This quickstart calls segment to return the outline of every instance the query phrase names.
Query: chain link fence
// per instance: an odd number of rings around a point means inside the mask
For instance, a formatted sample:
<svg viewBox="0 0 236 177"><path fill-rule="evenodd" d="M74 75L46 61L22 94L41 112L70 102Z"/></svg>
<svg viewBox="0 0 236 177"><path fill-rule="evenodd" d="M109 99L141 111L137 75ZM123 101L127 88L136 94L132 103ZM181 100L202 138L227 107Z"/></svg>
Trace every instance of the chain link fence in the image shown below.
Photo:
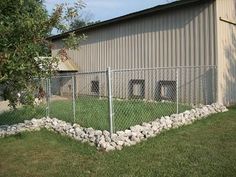
<svg viewBox="0 0 236 177"><path fill-rule="evenodd" d="M85 127L91 127L102 130L108 130L112 132L126 129L133 125L140 124L154 120L163 116L167 116L175 113L179 113L197 106L201 104L210 104L216 101L216 66L200 66L198 67L179 67L151 68L110 70L110 67L105 71L77 73L76 74L58 75L48 79L38 81L38 86L35 92L37 103L32 111L22 107L14 111L10 110L0 111L0 125L20 122L24 119L39 118L46 116L53 117L73 123L75 122Z"/></svg>
<svg viewBox="0 0 236 177"><path fill-rule="evenodd" d="M33 84L34 86L33 88L34 106L27 106L23 105L27 100L28 99L29 99L25 91L20 91L22 92L15 93L17 97L18 101L17 109L13 109L9 107L9 101L5 100L5 96L3 95L8 92L5 87L2 86L0 89L0 125L8 125L25 122L24 121L24 120L28 120L34 118L41 118L46 116L47 108L47 103L46 95L47 95L46 91L48 87L46 79L35 79Z"/></svg>
<svg viewBox="0 0 236 177"><path fill-rule="evenodd" d="M197 106L201 104L210 104L216 101L216 67L212 66L207 66L203 67L189 67L167 68L146 68L140 69L114 70L112 73L112 92L115 130L121 130L137 124L154 120L163 116L167 116L175 113L179 113Z"/></svg>

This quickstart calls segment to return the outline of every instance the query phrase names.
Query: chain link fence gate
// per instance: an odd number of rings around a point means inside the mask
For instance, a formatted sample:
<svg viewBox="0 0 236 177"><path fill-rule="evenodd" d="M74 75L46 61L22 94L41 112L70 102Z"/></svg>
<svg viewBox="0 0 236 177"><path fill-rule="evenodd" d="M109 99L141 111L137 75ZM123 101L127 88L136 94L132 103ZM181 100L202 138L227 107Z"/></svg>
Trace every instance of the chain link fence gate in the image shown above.
<svg viewBox="0 0 236 177"><path fill-rule="evenodd" d="M58 75L51 78L40 81L41 89L45 92L45 96L37 107L37 114L25 114L24 119L39 118L46 116L53 117L72 123L77 123L84 127L91 127L102 130L108 130L112 132L126 129L133 125L140 124L154 120L163 116L167 116L175 113L179 113L197 106L201 104L210 104L216 101L216 66L200 66L196 67L173 67L151 68L128 69L112 70L109 68L104 71L78 73L63 75ZM14 112L8 111L0 112L0 125L9 123L22 122L23 120L17 118L21 109ZM3 118L8 116L11 115L10 119Z"/></svg>

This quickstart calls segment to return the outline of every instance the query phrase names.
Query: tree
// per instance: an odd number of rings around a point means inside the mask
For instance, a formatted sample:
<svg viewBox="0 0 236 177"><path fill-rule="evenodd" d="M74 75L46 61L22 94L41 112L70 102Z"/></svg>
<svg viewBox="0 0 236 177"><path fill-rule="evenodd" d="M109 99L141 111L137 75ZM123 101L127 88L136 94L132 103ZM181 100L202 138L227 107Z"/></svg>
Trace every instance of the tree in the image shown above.
<svg viewBox="0 0 236 177"><path fill-rule="evenodd" d="M77 19L71 23L70 26L70 30L73 30L87 26L87 22L81 19Z"/></svg>
<svg viewBox="0 0 236 177"><path fill-rule="evenodd" d="M75 19L70 25L70 30L73 30L87 26L96 24L97 23L102 22L98 20L99 21L86 21L83 19L77 18L79 19Z"/></svg>
<svg viewBox="0 0 236 177"><path fill-rule="evenodd" d="M34 98L35 78L44 78L53 74L56 68L57 59L48 60L42 59L38 56L49 56L52 45L47 39L53 29L55 28L62 32L68 30L67 24L73 19L77 17L80 9L84 7L84 4L80 1L76 2L73 6L64 3L56 6L52 14L50 16L45 9L42 0L19 0L15 1L11 0L0 1L0 85L4 85L4 97L9 100L11 107L16 108L18 98L17 97L17 93L24 92L25 96L23 104L29 105L33 105ZM75 35L72 33L65 43L67 48L74 45L78 45L80 38L77 39Z"/></svg>
<svg viewBox="0 0 236 177"><path fill-rule="evenodd" d="M92 19L93 14L88 12L84 12L82 15L81 13L79 17L78 15L74 20L71 21L70 26L70 30L74 30L80 28L91 25L101 22L100 20L96 21L92 21L91 19Z"/></svg>

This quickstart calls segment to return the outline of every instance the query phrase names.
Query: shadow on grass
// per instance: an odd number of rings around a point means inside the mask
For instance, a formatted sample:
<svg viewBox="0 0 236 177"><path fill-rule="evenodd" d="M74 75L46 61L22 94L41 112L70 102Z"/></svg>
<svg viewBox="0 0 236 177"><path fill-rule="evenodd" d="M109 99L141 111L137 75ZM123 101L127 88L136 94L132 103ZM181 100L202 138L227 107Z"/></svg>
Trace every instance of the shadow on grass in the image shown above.
<svg viewBox="0 0 236 177"><path fill-rule="evenodd" d="M0 155L1 159L0 164L0 176L8 177L29 176L43 176L62 177L66 176L75 177L97 176L110 177L128 176L147 177L159 176L178 177L186 176L197 177L220 177L225 176L230 177L236 175L236 151L235 147L236 143L236 109L230 109L230 111L213 115L206 119L200 121L196 121L194 124L164 132L157 136L130 147L126 147L122 150L105 153L101 151L97 151L95 147L91 147L85 143L80 143L67 137L59 135L55 133L44 130L37 132L28 132L22 133L22 138L11 136L6 138L0 139Z"/></svg>

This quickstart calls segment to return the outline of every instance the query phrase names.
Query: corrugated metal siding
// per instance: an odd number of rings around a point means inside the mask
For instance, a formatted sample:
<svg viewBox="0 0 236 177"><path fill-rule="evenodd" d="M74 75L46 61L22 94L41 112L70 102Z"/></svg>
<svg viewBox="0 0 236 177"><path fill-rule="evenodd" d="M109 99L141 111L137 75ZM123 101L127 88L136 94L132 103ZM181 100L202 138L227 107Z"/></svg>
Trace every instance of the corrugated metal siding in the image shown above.
<svg viewBox="0 0 236 177"><path fill-rule="evenodd" d="M215 10L214 3L206 3L198 5L192 6L188 8L183 8L170 11L163 13L124 22L104 28L98 29L87 33L88 39L80 45L80 52L71 50L67 53L76 61L80 68L80 71L88 71L103 70L109 66L114 69L125 68L155 67L178 66L210 65L214 65L216 61L215 52Z"/></svg>
<svg viewBox="0 0 236 177"><path fill-rule="evenodd" d="M154 15L124 22L107 27L88 32L86 35L88 36L87 40L82 43L79 51L70 50L68 53L72 59L74 59L81 72L88 71L93 71L104 70L109 66L113 69L138 68L168 67L183 66L216 65L215 44L215 21L215 5L212 0L204 3L192 5L188 7L184 7L162 13L158 13ZM155 84L159 79L172 80L176 80L174 72L170 73L166 70L160 70L160 71L148 73L147 72L132 74L123 73L122 77L117 76L118 79L116 81L120 86L114 94L118 97L128 97L128 84L130 79L143 79L151 84L146 84L145 95L146 99L153 99L155 95ZM197 71L193 69L191 70L182 70L181 77L180 93L184 102L192 102L205 103L203 87L203 79L199 79L204 75L204 71ZM53 52L54 56L61 46L61 41L56 41L57 48ZM90 84L91 81L81 80L77 82ZM207 88L213 93L215 92L214 88ZM95 75L93 79L91 76L90 80L97 80ZM214 81L214 76L211 75L210 79ZM212 98L208 103L213 102ZM86 92L90 91L87 88Z"/></svg>
<svg viewBox="0 0 236 177"><path fill-rule="evenodd" d="M236 104L236 26L226 22L220 21L220 17L227 20L231 21L235 23L236 21L236 1L234 0L217 0L216 2L217 26L217 42L218 66L218 101L227 105L229 105Z"/></svg>

